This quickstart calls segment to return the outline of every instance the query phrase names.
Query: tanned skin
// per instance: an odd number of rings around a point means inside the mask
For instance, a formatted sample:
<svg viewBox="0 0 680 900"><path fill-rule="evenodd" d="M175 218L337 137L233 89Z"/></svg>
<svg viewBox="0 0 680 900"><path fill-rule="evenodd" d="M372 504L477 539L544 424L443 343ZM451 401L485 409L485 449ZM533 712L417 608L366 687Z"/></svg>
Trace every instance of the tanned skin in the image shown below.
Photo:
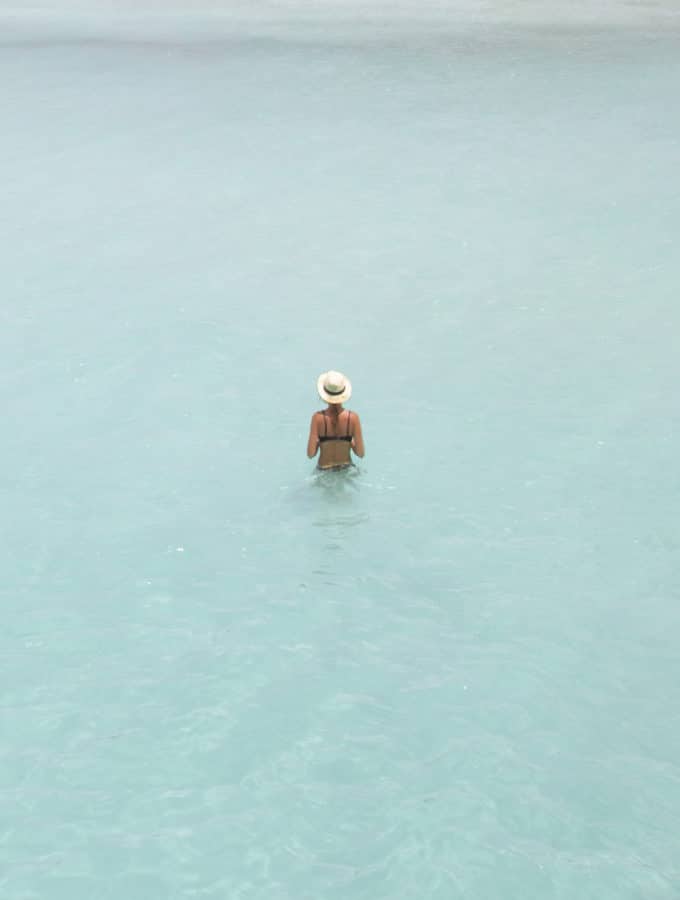
<svg viewBox="0 0 680 900"><path fill-rule="evenodd" d="M328 404L327 409L318 411L312 415L306 455L311 459L320 451L319 460L319 468L335 468L351 465L350 449L357 457L364 458L365 451L360 418L356 412L345 410L341 404ZM319 436L341 436L351 434L351 442L344 440L319 442Z"/></svg>

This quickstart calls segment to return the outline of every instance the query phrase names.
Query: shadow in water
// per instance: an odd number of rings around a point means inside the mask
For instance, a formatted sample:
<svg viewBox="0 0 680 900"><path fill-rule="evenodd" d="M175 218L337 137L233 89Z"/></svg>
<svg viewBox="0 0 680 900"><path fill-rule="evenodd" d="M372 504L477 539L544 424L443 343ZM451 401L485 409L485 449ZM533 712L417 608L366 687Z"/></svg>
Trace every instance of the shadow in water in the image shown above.
<svg viewBox="0 0 680 900"><path fill-rule="evenodd" d="M315 468L308 480L313 488L339 496L348 491L358 491L361 474L361 470L358 466L352 465L345 468L326 470Z"/></svg>

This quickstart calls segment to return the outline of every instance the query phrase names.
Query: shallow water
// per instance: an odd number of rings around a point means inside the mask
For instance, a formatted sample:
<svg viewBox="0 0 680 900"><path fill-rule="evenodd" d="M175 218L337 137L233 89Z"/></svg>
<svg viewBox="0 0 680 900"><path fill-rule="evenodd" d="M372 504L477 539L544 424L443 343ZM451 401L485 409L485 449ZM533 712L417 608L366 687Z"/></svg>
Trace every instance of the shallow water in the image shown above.
<svg viewBox="0 0 680 900"><path fill-rule="evenodd" d="M0 220L3 524L0 887L7 898L167 900L194 897L401 900L677 899L680 784L678 549L677 283L680 40L673 29L471 25L414 29L346 23L339 30L212 19L49 20L8 17L0 60L0 157L6 193ZM331 366L350 374L367 441L367 458L351 473L317 473L303 454L317 373Z"/></svg>

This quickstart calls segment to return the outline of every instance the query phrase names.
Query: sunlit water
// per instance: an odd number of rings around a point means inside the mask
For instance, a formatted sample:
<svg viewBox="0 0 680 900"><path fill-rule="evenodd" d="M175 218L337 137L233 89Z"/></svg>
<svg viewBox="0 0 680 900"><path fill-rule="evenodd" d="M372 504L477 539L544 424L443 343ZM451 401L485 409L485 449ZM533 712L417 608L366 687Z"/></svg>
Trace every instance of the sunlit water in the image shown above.
<svg viewBox="0 0 680 900"><path fill-rule="evenodd" d="M680 681L678 581L678 284L680 39L672 29L459 27L283 29L196 19L111 29L63 23L40 29L38 15L21 23L8 17L0 56L2 503L0 895L8 900L227 898L231 900L673 900L680 896ZM350 475L317 474L304 453L317 373L331 367L348 372L364 426L368 455Z"/></svg>

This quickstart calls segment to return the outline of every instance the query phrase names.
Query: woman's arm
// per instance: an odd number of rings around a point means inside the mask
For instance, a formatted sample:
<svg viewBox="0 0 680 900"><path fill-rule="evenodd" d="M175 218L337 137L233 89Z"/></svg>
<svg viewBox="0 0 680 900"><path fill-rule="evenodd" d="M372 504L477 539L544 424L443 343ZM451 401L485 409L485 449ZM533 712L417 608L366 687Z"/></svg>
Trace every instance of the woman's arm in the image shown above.
<svg viewBox="0 0 680 900"><path fill-rule="evenodd" d="M307 456L312 459L316 454L319 446L318 435L318 424L317 420L318 414L314 413L311 420L307 448Z"/></svg>
<svg viewBox="0 0 680 900"><path fill-rule="evenodd" d="M365 453L365 450L360 419L357 413L352 413L352 438L351 447L353 451L358 457L363 458Z"/></svg>

